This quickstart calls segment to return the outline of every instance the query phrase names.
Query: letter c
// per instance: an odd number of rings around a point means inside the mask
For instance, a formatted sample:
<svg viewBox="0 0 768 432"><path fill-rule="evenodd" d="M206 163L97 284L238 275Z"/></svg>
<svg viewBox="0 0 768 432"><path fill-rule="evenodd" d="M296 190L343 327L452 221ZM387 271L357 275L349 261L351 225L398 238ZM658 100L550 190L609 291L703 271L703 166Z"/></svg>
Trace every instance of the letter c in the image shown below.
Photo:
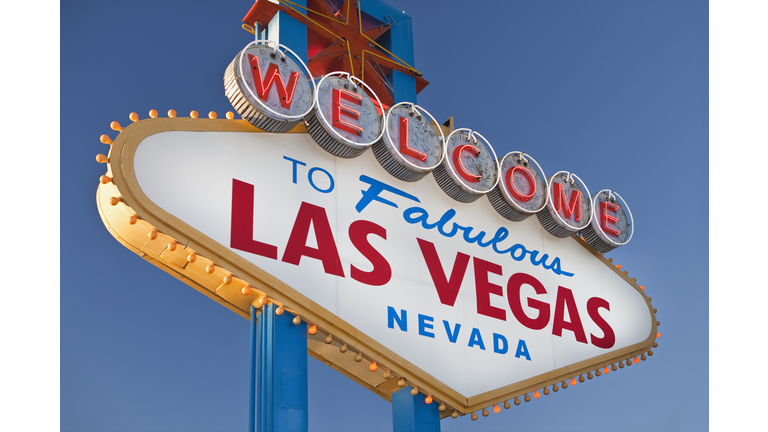
<svg viewBox="0 0 768 432"><path fill-rule="evenodd" d="M473 153L476 158L479 155L480 151L477 147L469 144L457 146L453 153L453 158L454 166L460 175L466 180L473 183L478 183L481 177L479 175L475 175L469 172L464 166L461 160L461 156L464 151L468 151Z"/></svg>

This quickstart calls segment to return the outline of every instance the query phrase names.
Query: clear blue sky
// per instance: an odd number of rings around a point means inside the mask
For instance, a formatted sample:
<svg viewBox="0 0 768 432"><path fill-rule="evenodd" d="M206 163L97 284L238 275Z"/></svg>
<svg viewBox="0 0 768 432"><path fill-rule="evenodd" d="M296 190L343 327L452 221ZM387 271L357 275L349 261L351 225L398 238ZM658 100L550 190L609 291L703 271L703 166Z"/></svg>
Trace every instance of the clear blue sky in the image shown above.
<svg viewBox="0 0 768 432"><path fill-rule="evenodd" d="M442 420L442 431L526 430L531 431L700 431L708 429L709 380L708 178L709 76L707 1L387 1L413 18L416 66L430 83L417 100L440 121L454 115L456 127L469 127L486 137L500 155L518 149L534 155L547 174L562 170L575 171L591 189L614 188L627 200L637 225L630 244L608 254L642 284L658 310L660 345L650 360L473 422L468 417ZM224 67L253 37L239 26L252 1L165 1L156 2L66 1L61 3L61 356L61 428L65 431L245 431L248 419L248 322L126 250L107 231L97 214L95 196L98 180L105 168L93 158L109 149L98 141L114 119L126 126L133 110L145 119L149 110L223 114L232 109L222 89ZM309 363L310 427L312 431L368 430L391 431L391 405L310 357Z"/></svg>

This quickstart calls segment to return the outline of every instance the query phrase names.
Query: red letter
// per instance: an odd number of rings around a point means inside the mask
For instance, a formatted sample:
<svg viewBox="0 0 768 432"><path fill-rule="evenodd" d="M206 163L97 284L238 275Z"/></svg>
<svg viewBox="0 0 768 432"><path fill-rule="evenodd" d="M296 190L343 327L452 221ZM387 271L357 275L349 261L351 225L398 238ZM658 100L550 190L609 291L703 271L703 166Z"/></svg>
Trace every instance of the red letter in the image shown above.
<svg viewBox="0 0 768 432"><path fill-rule="evenodd" d="M600 209L601 225L603 229L607 234L617 237L621 232L613 227L608 226L608 223L614 224L619 219L606 213L609 211L615 214L619 207L615 204L608 202L600 201Z"/></svg>
<svg viewBox="0 0 768 432"><path fill-rule="evenodd" d="M587 341L580 318L571 289L559 286L557 295L555 312L553 322L553 335L562 337L562 330L564 329L573 331L578 342L587 343ZM564 316L566 308L571 322L566 322Z"/></svg>
<svg viewBox="0 0 768 432"><path fill-rule="evenodd" d="M391 278L392 273L391 267L387 261L367 240L367 235L374 234L386 240L386 229L372 222L363 220L359 220L352 223L349 228L349 233L350 239L353 244L373 265L373 269L369 272L364 272L352 265L350 272L351 278L357 281L368 285L377 286L385 285Z"/></svg>
<svg viewBox="0 0 768 432"><path fill-rule="evenodd" d="M532 173L526 168L522 166L516 166L507 171L505 178L508 190L513 197L519 201L523 202L527 202L531 200L535 194L537 186ZM526 179L529 185L529 190L528 194L524 194L519 191L514 183L513 176L515 172L520 172Z"/></svg>
<svg viewBox="0 0 768 432"><path fill-rule="evenodd" d="M474 156L477 157L480 151L477 147L472 145L466 144L456 147L453 153L453 158L454 166L460 175L466 180L470 182L476 183L480 181L481 176L472 174L465 168L461 159L461 155L465 150L474 153Z"/></svg>
<svg viewBox="0 0 768 432"><path fill-rule="evenodd" d="M528 298L528 306L533 308L539 311L537 318L533 319L526 315L522 307L520 296L521 287L524 283L534 288L536 294L546 294L547 292L543 285L533 276L523 273L516 273L510 277L508 281L507 292L508 300L511 309L514 315L519 322L526 327L533 330L539 330L544 328L548 324L550 316L550 309L548 303L533 299Z"/></svg>
<svg viewBox="0 0 768 432"><path fill-rule="evenodd" d="M452 272L449 280L446 280L444 271L433 243L417 238L417 240L434 283L441 303L446 305L453 306L456 300L469 260L469 256L459 252L456 257Z"/></svg>
<svg viewBox="0 0 768 432"><path fill-rule="evenodd" d="M299 266L302 255L322 261L324 271L328 274L344 277L343 271L333 235L324 208L310 204L302 202L285 250L282 261ZM305 245L311 224L313 227L317 241L318 249L312 248Z"/></svg>
<svg viewBox="0 0 768 432"><path fill-rule="evenodd" d="M252 67L252 73L257 94L263 100L267 102L271 88L274 84L278 93L281 105L286 109L290 108L298 79L300 73L293 71L290 74L289 81L287 86L285 86L279 73L278 67L275 63L271 63L262 81L259 63L259 59L255 56L249 53L249 60Z"/></svg>
<svg viewBox="0 0 768 432"><path fill-rule="evenodd" d="M250 184L234 179L233 178L232 197L231 236L230 247L273 259L277 260L277 247L272 245L253 240L254 195L254 186Z"/></svg>
<svg viewBox="0 0 768 432"><path fill-rule="evenodd" d="M400 117L399 141L400 143L400 151L403 155L412 157L419 160L423 162L427 160L427 155L424 153L414 149L408 146L408 117Z"/></svg>
<svg viewBox="0 0 768 432"><path fill-rule="evenodd" d="M333 121L332 126L336 128L361 137L363 129L360 127L349 123L341 119L342 114L355 120L358 120L360 112L345 106L341 105L341 99L343 99L354 103L358 105L362 105L362 96L350 92L345 90L337 89L333 89L332 95L333 99L332 113L333 117Z"/></svg>
<svg viewBox="0 0 768 432"><path fill-rule="evenodd" d="M562 212L565 218L569 219L574 212L576 214L575 219L576 222L580 221L581 217L581 191L575 190L576 189L571 190L571 194L570 201L566 207L565 203L568 199L565 195L564 189L561 183L553 182L553 205L556 212Z"/></svg>
<svg viewBox="0 0 768 432"><path fill-rule="evenodd" d="M609 311L610 311L609 303L605 300L594 296L587 301L587 310L590 317L598 326L602 330L604 334L603 338L598 338L591 334L591 343L597 347L607 349L611 348L615 343L615 336L614 332L608 323L599 315L598 310L600 308L604 308Z"/></svg>
<svg viewBox="0 0 768 432"><path fill-rule="evenodd" d="M477 305L477 313L505 321L506 317L505 310L495 307L491 305L489 295L492 294L503 296L503 290L501 286L493 284L488 281L488 272L502 276L502 268L500 265L483 260L475 257L473 260L474 264Z"/></svg>

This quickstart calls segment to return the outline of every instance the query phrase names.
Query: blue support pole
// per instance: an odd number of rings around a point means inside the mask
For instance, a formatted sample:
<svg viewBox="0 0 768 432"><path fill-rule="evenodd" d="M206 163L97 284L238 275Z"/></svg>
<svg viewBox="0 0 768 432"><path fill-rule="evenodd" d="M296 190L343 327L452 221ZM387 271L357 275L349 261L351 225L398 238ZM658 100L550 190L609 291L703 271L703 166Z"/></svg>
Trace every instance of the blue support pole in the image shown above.
<svg viewBox="0 0 768 432"><path fill-rule="evenodd" d="M252 355L254 359L252 365L255 402L250 405L255 411L254 420L248 432L256 431L261 432L291 431L304 432L308 431L307 340L305 324L293 325L291 314L275 315L276 306L272 304L264 305L255 333L252 330ZM264 37L289 47L302 61L307 62L307 29L305 25L283 12L278 12L263 30ZM306 7L306 0L293 0L296 4ZM252 324L255 312L252 306ZM304 14L304 9L295 8Z"/></svg>
<svg viewBox="0 0 768 432"><path fill-rule="evenodd" d="M306 25L289 16L286 12L279 11L273 18L268 25L266 31L269 39L277 42L288 47L293 51L306 63L307 61L307 29ZM306 7L306 0L293 0L294 3L300 6ZM293 6L298 11L306 16L306 10Z"/></svg>
<svg viewBox="0 0 768 432"><path fill-rule="evenodd" d="M256 384L257 362L257 309L252 305L250 309L250 368L249 405L249 427L248 432L254 432L255 428L256 406Z"/></svg>
<svg viewBox="0 0 768 432"><path fill-rule="evenodd" d="M256 334L256 347L257 367L255 384L256 388L255 419L256 431L261 432L293 431L300 432L308 432L308 392L307 369L307 341L305 324L293 325L291 314L275 315L276 305L269 304L264 306L259 317Z"/></svg>
<svg viewBox="0 0 768 432"><path fill-rule="evenodd" d="M437 403L426 404L424 395L420 393L415 396L411 395L410 388L406 387L392 394L393 430L396 432L440 432L440 415Z"/></svg>
<svg viewBox="0 0 768 432"><path fill-rule="evenodd" d="M412 25L411 17L387 4L379 0L363 0L360 4L364 12L383 22L394 22L394 24L381 40L382 46L411 66L415 68ZM394 88L394 103L405 102L417 103L416 82L414 77L399 71L393 71L386 76Z"/></svg>

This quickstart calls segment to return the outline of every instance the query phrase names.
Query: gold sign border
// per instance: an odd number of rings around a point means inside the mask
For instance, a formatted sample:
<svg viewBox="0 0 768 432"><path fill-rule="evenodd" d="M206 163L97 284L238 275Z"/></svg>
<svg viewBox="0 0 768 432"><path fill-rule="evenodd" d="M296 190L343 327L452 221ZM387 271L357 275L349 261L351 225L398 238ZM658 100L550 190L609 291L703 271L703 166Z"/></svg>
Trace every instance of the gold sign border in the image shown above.
<svg viewBox="0 0 768 432"><path fill-rule="evenodd" d="M143 193L135 176L133 163L136 150L142 140L153 134L172 131L227 132L263 132L244 120L186 118L150 118L132 123L123 129L111 145L107 163L108 171L102 178L97 191L97 206L102 219L109 232L123 245L149 262L246 319L250 319L250 307L266 300L280 304L309 325L316 325L318 332L307 337L308 353L390 402L392 392L399 389L400 378L404 378L407 386L416 386L421 393L432 395L434 401L447 405L440 417L449 416L454 410L463 415L504 402L638 356L652 355L651 347L656 346L657 324L655 313L649 298L636 282L578 237L571 237L639 292L646 301L652 318L652 329L647 339L637 344L616 350L472 397L465 397L323 308L299 292L156 205ZM183 167L169 166L178 180L176 187L195 188L194 173L186 172ZM300 124L287 133L307 133L304 125ZM254 289L250 295L244 295L242 291L247 284ZM373 373L368 367L375 360L379 369ZM382 376L387 369L392 377L387 380ZM332 343L325 343L326 335L332 335ZM357 353L361 353L365 361L356 361ZM346 353L341 352L340 347L347 344Z"/></svg>

